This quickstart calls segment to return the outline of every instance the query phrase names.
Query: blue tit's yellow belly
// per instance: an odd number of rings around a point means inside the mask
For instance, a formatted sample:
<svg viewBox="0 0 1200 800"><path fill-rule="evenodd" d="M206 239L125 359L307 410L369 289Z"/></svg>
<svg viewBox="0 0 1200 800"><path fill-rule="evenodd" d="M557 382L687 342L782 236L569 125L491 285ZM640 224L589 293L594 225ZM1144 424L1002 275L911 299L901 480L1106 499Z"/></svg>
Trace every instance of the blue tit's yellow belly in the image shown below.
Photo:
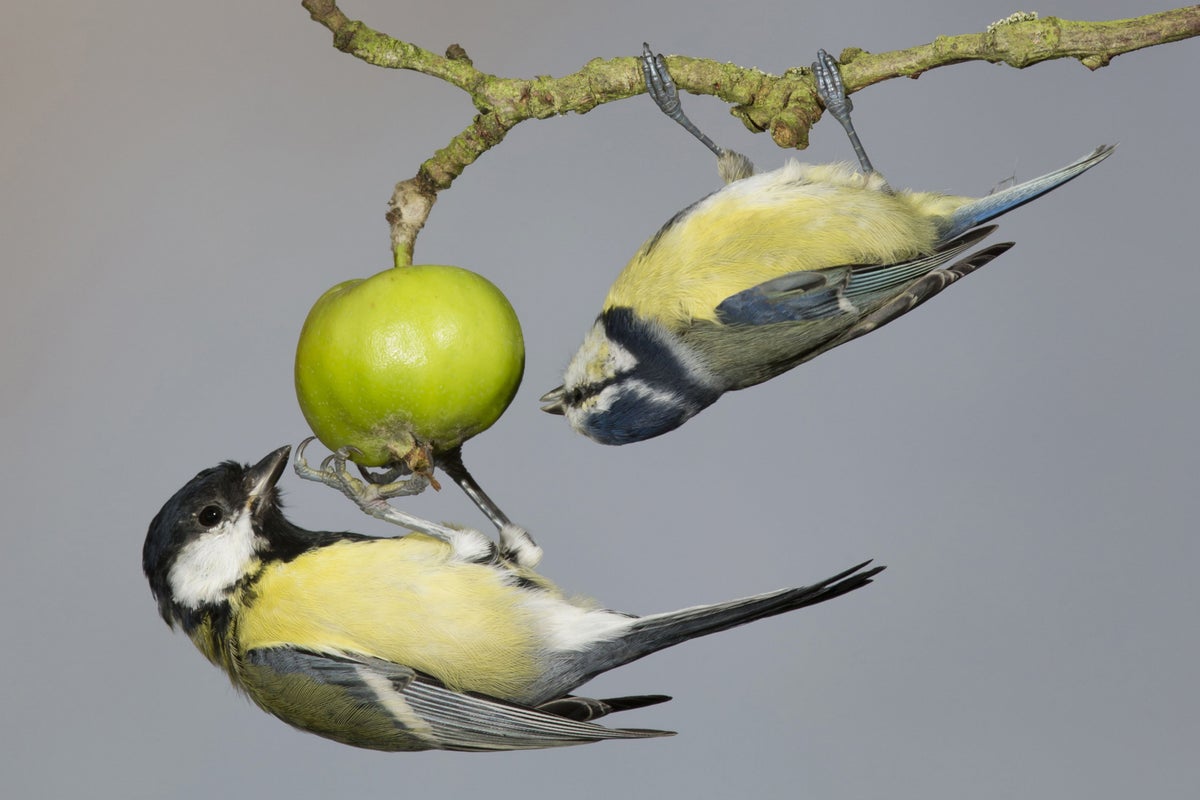
<svg viewBox="0 0 1200 800"><path fill-rule="evenodd" d="M865 176L838 165L794 165L733 183L697 204L651 239L625 268L610 290L605 307L629 306L639 317L657 319L670 327L696 320L714 320L716 307L723 299L763 282L791 272L844 265L895 263L932 250L937 242L936 219L949 213L965 199L886 190L880 176Z"/></svg>

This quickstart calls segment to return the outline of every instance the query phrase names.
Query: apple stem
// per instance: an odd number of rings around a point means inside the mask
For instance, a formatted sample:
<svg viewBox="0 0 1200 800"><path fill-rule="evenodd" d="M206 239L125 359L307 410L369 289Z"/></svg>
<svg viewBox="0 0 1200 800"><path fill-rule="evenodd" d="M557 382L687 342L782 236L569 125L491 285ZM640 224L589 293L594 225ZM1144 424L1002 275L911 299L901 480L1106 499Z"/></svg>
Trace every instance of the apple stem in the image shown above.
<svg viewBox="0 0 1200 800"><path fill-rule="evenodd" d="M390 227L394 262L395 267L411 267L416 236L424 225L435 202L438 188L424 173L424 165L415 177L396 184L386 217Z"/></svg>

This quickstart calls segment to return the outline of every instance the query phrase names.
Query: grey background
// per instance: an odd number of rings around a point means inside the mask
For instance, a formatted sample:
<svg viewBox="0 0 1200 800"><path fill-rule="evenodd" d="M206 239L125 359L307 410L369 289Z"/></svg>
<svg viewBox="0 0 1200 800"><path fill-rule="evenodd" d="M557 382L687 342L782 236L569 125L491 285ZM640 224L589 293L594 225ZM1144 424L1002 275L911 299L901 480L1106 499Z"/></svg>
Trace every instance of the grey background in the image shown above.
<svg viewBox="0 0 1200 800"><path fill-rule="evenodd" d="M327 286L389 265L385 204L393 185L470 121L465 95L429 77L373 68L337 51L297 3L70 2L12 4L0 29L0 206L5 552L0 560L3 734L0 771L5 797L514 797L1190 797L1200 790L1196 563L1197 403L1195 84L1200 48L1195 40L1125 55L1097 74L1064 60L1021 71L973 62L856 94L857 122L872 157L895 185L982 194L1008 175L1031 178L1111 140L1122 142L1116 156L1077 182L1003 219L1000 236L1019 242L1011 253L899 323L761 387L729 396L669 437L619 449L594 445L537 409L536 398L557 382L619 268L662 220L718 185L711 157L639 97L578 116L523 124L443 194L418 244L418 261L460 264L484 273L506 291L522 318L529 348L524 384L507 416L466 450L479 479L547 548L543 571L566 587L627 611L652 612L812 581L870 556L890 566L873 587L825 606L688 644L601 677L588 688L599 694L670 692L673 703L625 715L617 724L674 728L676 738L494 756L364 753L294 731L254 708L157 616L139 567L145 526L167 496L198 470L226 457L249 461L307 434L290 385L294 343L307 308ZM345 2L348 15L434 50L460 42L483 70L509 76L570 73L590 58L637 53L640 44L774 71L810 62L817 47L892 50L983 27L1015 10L1008 2L634 2ZM291 514L304 525L388 532L331 491L286 477ZM687 107L712 136L773 168L790 155L744 130L717 100L686 97ZM1044 2L1037 10L1070 18L1113 18L1151 11L1144 2ZM455 489L405 504L426 517L484 524ZM823 120L804 160L851 158L840 128Z"/></svg>

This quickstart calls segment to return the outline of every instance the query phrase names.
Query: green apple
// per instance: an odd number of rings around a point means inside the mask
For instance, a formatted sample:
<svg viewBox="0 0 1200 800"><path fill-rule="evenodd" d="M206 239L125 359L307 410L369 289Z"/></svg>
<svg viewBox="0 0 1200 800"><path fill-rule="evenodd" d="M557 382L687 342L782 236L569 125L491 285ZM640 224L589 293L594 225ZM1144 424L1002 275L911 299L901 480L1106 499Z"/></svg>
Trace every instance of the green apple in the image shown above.
<svg viewBox="0 0 1200 800"><path fill-rule="evenodd" d="M518 319L508 299L491 282L476 273L453 266L418 265L391 268L366 279L349 280L334 286L317 300L304 323L296 352L295 385L301 410L316 436L332 451L347 446L357 449L352 458L362 466L375 467L403 462L424 472L432 468L427 459L452 449L491 426L509 405L522 379L525 347Z"/></svg>

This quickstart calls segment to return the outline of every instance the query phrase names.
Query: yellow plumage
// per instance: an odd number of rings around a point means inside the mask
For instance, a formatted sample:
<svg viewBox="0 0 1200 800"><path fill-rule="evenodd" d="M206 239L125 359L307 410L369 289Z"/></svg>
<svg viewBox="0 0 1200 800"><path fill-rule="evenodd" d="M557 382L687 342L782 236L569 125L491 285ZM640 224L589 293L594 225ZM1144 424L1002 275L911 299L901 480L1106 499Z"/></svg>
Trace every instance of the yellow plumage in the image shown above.
<svg viewBox="0 0 1200 800"><path fill-rule="evenodd" d="M400 663L435 676L452 689L481 692L498 697L520 696L536 676L540 641L532 620L522 603L523 594L504 580L504 573L491 567L454 560L451 545L428 536L413 534L402 538L341 542L302 555L291 561L269 563L259 577L232 601L241 608L233 644L241 654L257 648L288 646L326 653L368 656Z"/></svg>
<svg viewBox="0 0 1200 800"><path fill-rule="evenodd" d="M785 274L840 265L897 263L934 250L938 237L935 222L966 202L966 198L888 189L879 173L862 174L847 164L809 165L791 161L781 169L740 180L702 200L667 225L641 248L615 281L603 307L630 307L638 318L657 320L672 329L693 321L716 320L716 307L729 296Z"/></svg>

